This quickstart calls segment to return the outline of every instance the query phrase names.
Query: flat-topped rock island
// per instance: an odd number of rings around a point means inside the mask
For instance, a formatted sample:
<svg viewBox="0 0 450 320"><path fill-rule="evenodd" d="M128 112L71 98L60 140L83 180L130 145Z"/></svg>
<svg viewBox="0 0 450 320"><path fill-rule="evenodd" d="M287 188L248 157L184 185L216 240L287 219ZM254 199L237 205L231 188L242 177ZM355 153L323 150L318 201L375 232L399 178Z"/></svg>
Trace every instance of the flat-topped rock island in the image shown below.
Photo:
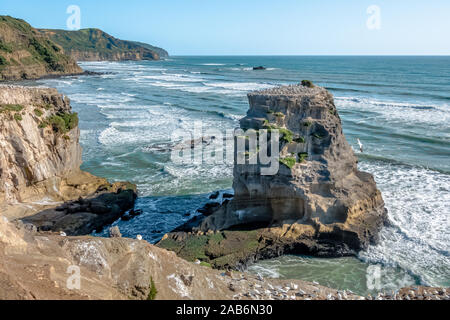
<svg viewBox="0 0 450 320"><path fill-rule="evenodd" d="M233 186L235 193L234 199L225 203L210 215L192 222L165 236L159 246L173 250L186 259L199 259L219 268L239 268L254 260L274 257L283 254L309 254L319 256L338 256L353 255L376 241L378 233L387 219L387 214L382 197L371 174L359 171L357 167L358 160L344 136L340 119L331 94L324 88L313 86L292 85L255 92L248 94L250 106L247 116L240 121L241 129L261 135L264 130L279 133L279 170L273 175L262 175L263 165L259 162L255 164L235 164ZM263 151L270 155L270 150L259 150L259 157ZM245 155L251 157L251 151Z"/></svg>

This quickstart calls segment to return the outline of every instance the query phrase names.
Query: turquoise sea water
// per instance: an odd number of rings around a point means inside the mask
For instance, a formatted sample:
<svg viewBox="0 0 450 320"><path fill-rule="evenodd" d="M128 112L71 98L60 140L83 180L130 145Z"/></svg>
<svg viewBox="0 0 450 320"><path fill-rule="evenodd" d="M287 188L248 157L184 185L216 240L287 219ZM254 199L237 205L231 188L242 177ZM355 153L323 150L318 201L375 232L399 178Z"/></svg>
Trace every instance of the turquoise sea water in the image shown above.
<svg viewBox="0 0 450 320"><path fill-rule="evenodd" d="M211 191L232 188L232 167L228 165L177 165L171 162L169 152L160 147L170 142L171 134L175 129L192 130L193 121L201 120L205 128L231 129L238 126L238 121L248 110L247 92L308 79L329 89L334 95L347 139L361 158L360 168L374 175L385 200L391 224L382 231L380 244L360 253L359 259L327 260L290 256L257 263L249 270L272 276L312 280L361 293L370 292L368 284L376 274L381 274L380 289L393 289L405 284L420 283L450 287L450 57L172 57L166 61L150 62L94 62L81 64L86 70L109 73L104 75L41 80L29 84L55 87L71 99L73 108L80 114L81 142L84 149L84 170L114 180L128 180L138 184L140 195L136 206L144 210L144 214L131 221L117 223L125 236L135 237L138 233L150 241L157 241L165 233L187 220L187 215L206 202ZM357 137L363 142L366 151L360 155L357 147ZM251 67L261 65L268 68L263 71L253 71Z"/></svg>

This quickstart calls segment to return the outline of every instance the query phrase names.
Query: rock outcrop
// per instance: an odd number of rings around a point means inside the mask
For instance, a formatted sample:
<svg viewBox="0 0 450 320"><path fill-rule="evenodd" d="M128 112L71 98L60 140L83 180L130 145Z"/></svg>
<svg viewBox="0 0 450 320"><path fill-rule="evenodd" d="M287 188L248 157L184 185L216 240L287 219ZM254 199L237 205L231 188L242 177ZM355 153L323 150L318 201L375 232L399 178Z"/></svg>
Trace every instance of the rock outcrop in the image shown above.
<svg viewBox="0 0 450 320"><path fill-rule="evenodd" d="M72 75L82 74L83 70L78 65L75 60L64 54L62 48L50 40L23 20L17 19L7 16L0 16L0 81L5 80L15 80L34 79L51 76Z"/></svg>
<svg viewBox="0 0 450 320"><path fill-rule="evenodd" d="M323 88L297 85L276 88L249 94L250 109L246 117L241 120L241 128L247 130L251 129L261 136L263 129L279 133L279 169L275 175L261 175L263 164L249 164L250 152L246 152L247 164L235 164L233 187L235 191L234 199L220 207L215 213L199 221L190 232L176 232L168 235L161 241L160 246L175 250L181 257L198 258L189 251L193 246L187 244L194 242L204 244L200 252L204 260L218 267L238 267L255 259L272 257L285 253L297 253L324 256L336 256L351 255L377 241L377 235L387 218L387 214L382 197L372 176L357 169L357 160L343 133L340 119L331 94ZM257 156L264 154L269 150L260 150Z"/></svg>
<svg viewBox="0 0 450 320"><path fill-rule="evenodd" d="M72 300L101 299L107 300L148 299L152 283L157 291L156 299L186 300L195 299L201 300L222 299L255 299L264 294L266 298L291 299L325 299L330 295L337 296L336 290L298 280L291 281L258 279L254 276L219 272L208 267L194 264L177 257L174 253L151 245L145 241L119 238L66 237L58 234L29 232L27 225L10 223L0 216L0 299L53 300L68 299ZM348 299L360 299L358 295L351 294ZM289 292L285 290L287 286L291 287ZM80 276L78 283L76 275Z"/></svg>
<svg viewBox="0 0 450 320"><path fill-rule="evenodd" d="M63 48L65 53L69 55L77 61L117 61L130 60L134 61L145 60L159 60L168 56L168 54L166 50L148 44L118 39L98 29L83 29L76 31L45 29L38 30Z"/></svg>
<svg viewBox="0 0 450 320"><path fill-rule="evenodd" d="M69 99L58 93L56 89L18 87L20 86L0 86L0 215L12 219L19 219L37 214L37 216L27 219L45 230L65 231L69 234L85 234L113 221L126 211L133 207L136 196L136 187L128 183L119 183L111 184L105 179L96 177L80 170L82 152L79 141L78 115L72 112ZM46 209L50 210L39 213Z"/></svg>

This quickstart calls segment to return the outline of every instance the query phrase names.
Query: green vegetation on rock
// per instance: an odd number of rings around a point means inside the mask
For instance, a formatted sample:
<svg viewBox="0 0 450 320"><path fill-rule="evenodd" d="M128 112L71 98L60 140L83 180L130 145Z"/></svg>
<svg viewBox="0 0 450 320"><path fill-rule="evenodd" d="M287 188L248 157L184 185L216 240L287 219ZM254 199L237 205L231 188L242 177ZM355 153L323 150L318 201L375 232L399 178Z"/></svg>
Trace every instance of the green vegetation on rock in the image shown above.
<svg viewBox="0 0 450 320"><path fill-rule="evenodd" d="M281 136L281 140L288 143L292 143L293 141L293 132L287 129L283 128L278 128L279 131Z"/></svg>
<svg viewBox="0 0 450 320"><path fill-rule="evenodd" d="M40 109L36 108L35 110L34 108L34 113L39 117L41 117L43 115L43 111Z"/></svg>
<svg viewBox="0 0 450 320"><path fill-rule="evenodd" d="M5 66L9 64L7 60L2 56L0 54L0 67L3 66Z"/></svg>
<svg viewBox="0 0 450 320"><path fill-rule="evenodd" d="M77 113L59 113L49 117L45 120L40 123L39 128L44 128L48 126L52 126L53 130L58 133L64 134L78 126L79 119Z"/></svg>
<svg viewBox="0 0 450 320"><path fill-rule="evenodd" d="M167 238L158 243L159 247L176 252L178 256L192 262L200 260L202 265L218 269L226 269L230 267L234 267L237 261L244 261L250 255L254 254L260 246L260 235L258 230L250 231L229 231L217 232L212 234L198 235L188 235L186 238L174 240L173 238Z"/></svg>
<svg viewBox="0 0 450 320"><path fill-rule="evenodd" d="M292 143L293 141L293 132L285 128L282 128L272 124L270 124L268 120L265 120L263 124L264 128L268 130L268 132L272 132L274 130L278 130L280 134L280 141L283 141L287 143Z"/></svg>
<svg viewBox="0 0 450 320"><path fill-rule="evenodd" d="M90 55L101 60L157 60L161 57L167 57L168 55L166 51L160 48L152 46L148 44L130 41L120 40L110 35L99 29L91 28L89 29L83 29L76 31L45 29L40 29L39 31L50 38L54 42L61 46L67 54L72 55L74 59L83 58Z"/></svg>
<svg viewBox="0 0 450 320"><path fill-rule="evenodd" d="M34 79L51 74L55 75L70 74L78 74L82 73L82 69L78 66L74 60L64 54L59 46L40 33L23 20L14 18L9 16L0 16L0 51L2 54L0 60L0 80L11 80ZM20 58L13 59L12 56L19 56Z"/></svg>
<svg viewBox="0 0 450 320"><path fill-rule="evenodd" d="M22 111L24 108L25 107L19 104L0 104L0 113L18 112Z"/></svg>
<svg viewBox="0 0 450 320"><path fill-rule="evenodd" d="M19 113L15 113L14 115L14 119L17 121L22 121L23 119L21 114Z"/></svg>
<svg viewBox="0 0 450 320"><path fill-rule="evenodd" d="M5 51L3 52L11 53L12 51L12 47L4 42L0 39L0 51Z"/></svg>
<svg viewBox="0 0 450 320"><path fill-rule="evenodd" d="M294 138L294 142L299 143L305 143L305 141L304 137L300 137L295 139Z"/></svg>
<svg viewBox="0 0 450 320"><path fill-rule="evenodd" d="M279 161L281 163L288 167L290 169L292 169L296 163L296 159L292 157L288 157L284 158L280 158Z"/></svg>
<svg viewBox="0 0 450 320"><path fill-rule="evenodd" d="M299 159L299 163L301 163L305 161L306 159L307 161L308 155L309 157L308 153L304 152L298 154Z"/></svg>
<svg viewBox="0 0 450 320"><path fill-rule="evenodd" d="M147 299L148 300L155 300L158 292L156 288L156 286L153 280L153 278L150 279L150 284L149 293Z"/></svg>
<svg viewBox="0 0 450 320"><path fill-rule="evenodd" d="M315 87L315 85L311 82L313 81L307 80L302 80L301 83L301 85L306 87L311 88Z"/></svg>

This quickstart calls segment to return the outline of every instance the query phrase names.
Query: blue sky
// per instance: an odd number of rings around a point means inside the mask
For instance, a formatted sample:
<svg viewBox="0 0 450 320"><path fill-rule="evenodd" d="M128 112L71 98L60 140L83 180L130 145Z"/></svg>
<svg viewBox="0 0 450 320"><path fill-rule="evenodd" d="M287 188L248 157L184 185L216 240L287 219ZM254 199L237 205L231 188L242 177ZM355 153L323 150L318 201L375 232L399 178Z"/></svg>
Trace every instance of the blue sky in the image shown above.
<svg viewBox="0 0 450 320"><path fill-rule="evenodd" d="M450 55L450 0L339 0L239 0L146 0L89 0L54 1L46 0L0 0L0 13L24 19L35 27L67 29L66 21L69 16L66 12L68 5L78 5L81 10L81 28L97 27L121 39L144 41L165 48L173 55L359 55L382 55L386 54L401 55ZM370 30L366 25L369 15L366 8L376 4L380 9L381 24L379 30Z"/></svg>

